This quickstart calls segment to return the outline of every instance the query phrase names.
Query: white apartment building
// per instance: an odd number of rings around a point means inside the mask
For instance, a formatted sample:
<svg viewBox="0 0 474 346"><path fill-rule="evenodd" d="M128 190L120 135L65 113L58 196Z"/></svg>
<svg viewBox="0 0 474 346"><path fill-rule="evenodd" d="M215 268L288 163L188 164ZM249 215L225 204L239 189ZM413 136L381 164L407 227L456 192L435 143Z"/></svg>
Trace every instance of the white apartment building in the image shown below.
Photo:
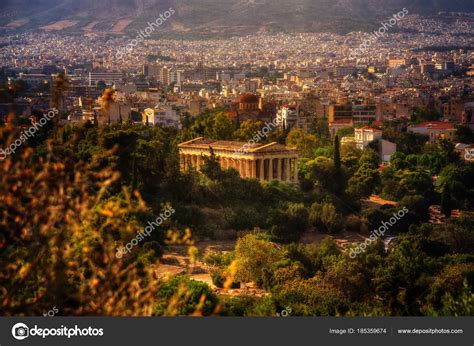
<svg viewBox="0 0 474 346"><path fill-rule="evenodd" d="M143 123L153 127L155 126L166 127L170 128L181 129L181 123L180 118L176 111L171 105L165 104L161 104L153 108L148 108L144 110L143 115Z"/></svg>
<svg viewBox="0 0 474 346"><path fill-rule="evenodd" d="M285 129L289 129L297 125L299 116L298 115L299 111L298 111L297 107L291 106L286 106L279 108L276 115L276 123L278 127Z"/></svg>
<svg viewBox="0 0 474 346"><path fill-rule="evenodd" d="M367 147L368 147L371 142L382 139L382 131L377 129L371 128L367 126L357 129L355 129L354 133L354 137L343 137L340 143L344 144L355 143L356 147L362 150Z"/></svg>

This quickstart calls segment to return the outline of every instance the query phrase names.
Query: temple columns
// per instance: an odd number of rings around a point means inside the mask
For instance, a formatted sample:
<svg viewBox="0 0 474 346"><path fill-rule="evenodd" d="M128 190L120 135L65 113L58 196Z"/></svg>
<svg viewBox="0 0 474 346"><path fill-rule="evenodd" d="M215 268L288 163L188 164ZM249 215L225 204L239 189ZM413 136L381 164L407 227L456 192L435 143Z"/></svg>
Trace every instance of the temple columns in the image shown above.
<svg viewBox="0 0 474 346"><path fill-rule="evenodd" d="M281 181L283 181L282 172L282 160L279 158L276 159L277 165L277 179Z"/></svg>
<svg viewBox="0 0 474 346"><path fill-rule="evenodd" d="M179 156L180 162L180 170L183 171L186 169L185 164L185 156L184 154L180 154Z"/></svg>
<svg viewBox="0 0 474 346"><path fill-rule="evenodd" d="M246 163L246 174L247 178L253 178L252 165L253 161L251 160L247 160Z"/></svg>
<svg viewBox="0 0 474 346"><path fill-rule="evenodd" d="M203 157L200 155L198 155L197 158L197 170L200 171L202 166L204 162Z"/></svg>
<svg viewBox="0 0 474 346"><path fill-rule="evenodd" d="M239 171L240 175L242 178L246 178L248 177L246 169L246 160L240 159L242 160L238 160L239 166Z"/></svg>
<svg viewBox="0 0 474 346"><path fill-rule="evenodd" d="M298 162L296 158L294 160L294 182L298 182Z"/></svg>
<svg viewBox="0 0 474 346"><path fill-rule="evenodd" d="M259 159L259 179L261 180L265 180L264 169L264 159Z"/></svg>
<svg viewBox="0 0 474 346"><path fill-rule="evenodd" d="M290 158L286 158L284 159L285 163L285 176L284 181L288 181L287 182L291 181L290 161Z"/></svg>
<svg viewBox="0 0 474 346"><path fill-rule="evenodd" d="M284 155L279 156L275 153L270 153L268 156L260 154L255 156L245 155L234 156L227 155L223 156L217 155L220 167L224 170L233 168L238 171L241 178L256 178L262 180L275 180L298 183L298 165L297 158ZM205 161L204 154L200 151L180 152L179 157L179 163L181 171L185 171L192 168L197 171L201 171Z"/></svg>
<svg viewBox="0 0 474 346"><path fill-rule="evenodd" d="M272 180L274 179L273 168L273 158L270 158L269 161L268 176L268 180Z"/></svg>

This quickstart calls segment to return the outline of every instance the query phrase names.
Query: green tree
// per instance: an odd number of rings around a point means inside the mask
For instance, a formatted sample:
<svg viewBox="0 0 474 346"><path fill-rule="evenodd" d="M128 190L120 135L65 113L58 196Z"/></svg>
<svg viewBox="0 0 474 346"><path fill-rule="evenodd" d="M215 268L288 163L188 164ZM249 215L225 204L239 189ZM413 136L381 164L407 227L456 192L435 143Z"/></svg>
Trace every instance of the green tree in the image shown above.
<svg viewBox="0 0 474 346"><path fill-rule="evenodd" d="M411 121L417 123L425 121L434 121L438 120L441 116L441 115L436 109L432 108L425 107L423 108L414 107L413 112L411 117Z"/></svg>
<svg viewBox="0 0 474 346"><path fill-rule="evenodd" d="M341 129L337 131L337 136L341 137L339 138L346 137L354 137L354 127L347 127L342 129Z"/></svg>
<svg viewBox="0 0 474 346"><path fill-rule="evenodd" d="M397 145L397 151L406 154L419 154L423 152L423 149L428 140L428 137L420 134L409 132L403 132L398 134L394 141Z"/></svg>
<svg viewBox="0 0 474 346"><path fill-rule="evenodd" d="M453 209L453 207L450 189L450 185L446 184L444 187L442 194L441 203L441 210L443 214L447 217L450 217Z"/></svg>
<svg viewBox="0 0 474 346"><path fill-rule="evenodd" d="M210 135L211 133L211 138L218 140L228 140L232 139L232 135L234 131L234 124L227 116L224 112L219 112L214 118L213 125L211 129L209 129Z"/></svg>
<svg viewBox="0 0 474 346"><path fill-rule="evenodd" d="M235 256L237 270L236 271L236 279L244 282L248 282L252 281L261 286L263 283L263 274L265 269L269 270L274 263L283 259L283 254L276 246L276 245L268 241L260 239L255 234L249 234L238 240L236 245Z"/></svg>
<svg viewBox="0 0 474 346"><path fill-rule="evenodd" d="M310 132L316 135L317 137L322 138L329 138L330 134L329 129L329 123L327 119L320 118L316 118L311 125Z"/></svg>
<svg viewBox="0 0 474 346"><path fill-rule="evenodd" d="M201 168L201 172L209 178L214 180L221 179L223 175L223 172L220 165L219 160L216 156L211 146L210 148L210 156L203 156L204 163L203 164Z"/></svg>
<svg viewBox="0 0 474 346"><path fill-rule="evenodd" d="M257 120L258 121L250 120L246 120L241 123L239 128L235 131L233 137L237 140L247 142L253 139L260 132L264 125L263 121ZM267 140L267 138L259 135L259 142L265 143Z"/></svg>
<svg viewBox="0 0 474 346"><path fill-rule="evenodd" d="M314 155L314 152L317 147L317 139L315 135L306 132L295 127L290 130L290 131L286 139L286 145L297 149L299 153L300 157L313 159Z"/></svg>
<svg viewBox="0 0 474 346"><path fill-rule="evenodd" d="M158 316L185 316L189 315L204 316L208 316L212 314L217 306L218 300L217 296L213 293L207 284L190 279L186 276L175 276L170 280L162 284L158 289L156 296L156 305L154 314Z"/></svg>
<svg viewBox="0 0 474 346"><path fill-rule="evenodd" d="M311 180L320 184L324 188L330 191L334 191L334 183L335 171L333 162L331 159L321 156L311 161L307 162L307 178Z"/></svg>
<svg viewBox="0 0 474 346"><path fill-rule="evenodd" d="M355 174L349 179L348 184L347 193L357 199L365 198L370 196L379 183L380 181L378 170L373 168L370 164L364 162L359 168Z"/></svg>
<svg viewBox="0 0 474 346"><path fill-rule="evenodd" d="M336 209L334 205L330 203L323 203L321 210L321 221L328 231L333 233L334 232L340 231L342 228L342 219L341 215L338 214Z"/></svg>
<svg viewBox="0 0 474 346"><path fill-rule="evenodd" d="M338 135L336 135L334 139L334 151L333 155L334 173L334 189L335 193L340 194L344 191L346 183L344 175L342 169L340 155L340 144Z"/></svg>
<svg viewBox="0 0 474 346"><path fill-rule="evenodd" d="M474 143L474 134L470 128L471 127L465 126L460 126L456 128L455 139L458 142L469 144Z"/></svg>

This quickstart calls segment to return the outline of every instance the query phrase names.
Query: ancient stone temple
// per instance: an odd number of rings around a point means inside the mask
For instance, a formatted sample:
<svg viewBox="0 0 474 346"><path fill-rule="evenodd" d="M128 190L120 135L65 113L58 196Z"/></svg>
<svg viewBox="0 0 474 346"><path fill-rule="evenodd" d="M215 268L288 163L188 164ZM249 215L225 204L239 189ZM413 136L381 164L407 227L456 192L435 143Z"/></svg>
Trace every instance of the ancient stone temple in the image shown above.
<svg viewBox="0 0 474 346"><path fill-rule="evenodd" d="M233 168L237 170L242 178L256 178L262 180L278 180L288 182L298 182L298 166L297 161L298 155L297 151L275 142L267 144L226 141L215 141L201 137L178 145L179 149L181 172L193 168L199 172L204 162L204 157L211 155L211 148L220 163L222 169L228 169Z"/></svg>

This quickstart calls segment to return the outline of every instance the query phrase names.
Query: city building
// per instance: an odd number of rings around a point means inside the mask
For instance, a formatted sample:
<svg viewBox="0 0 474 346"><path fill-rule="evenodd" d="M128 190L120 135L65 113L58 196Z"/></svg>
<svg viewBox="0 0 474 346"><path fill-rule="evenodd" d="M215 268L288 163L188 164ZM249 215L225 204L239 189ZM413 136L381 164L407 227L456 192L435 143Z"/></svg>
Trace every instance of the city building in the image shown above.
<svg viewBox="0 0 474 346"><path fill-rule="evenodd" d="M407 131L420 134L425 135L429 137L429 143L433 144L437 142L439 139L443 139L452 140L456 131L453 124L448 122L436 121L430 122L424 122L416 125L408 126Z"/></svg>
<svg viewBox="0 0 474 346"><path fill-rule="evenodd" d="M35 86L36 86L40 84L44 84L51 83L52 79L51 75L41 74L32 74L20 73L19 75L19 79L25 82L30 85Z"/></svg>
<svg viewBox="0 0 474 346"><path fill-rule="evenodd" d="M401 66L405 66L407 64L406 59L389 59L388 62L388 67L391 68L397 68Z"/></svg>
<svg viewBox="0 0 474 346"><path fill-rule="evenodd" d="M111 85L122 80L123 76L122 73L118 72L89 72L89 86L96 86L100 81L105 82L106 85Z"/></svg>
<svg viewBox="0 0 474 346"><path fill-rule="evenodd" d="M367 127L369 126L365 126L354 130L354 137L343 137L341 140L341 144L345 144L352 143L356 145L356 147L362 150L369 146L369 144L373 142L382 138L382 131L378 129Z"/></svg>
<svg viewBox="0 0 474 346"><path fill-rule="evenodd" d="M352 119L338 119L334 121L329 123L329 130L331 137L334 137L337 133L340 130L348 128L353 127L353 124Z"/></svg>
<svg viewBox="0 0 474 346"><path fill-rule="evenodd" d="M374 104L330 104L328 113L329 117L329 122L332 123L338 120L345 119L351 119L354 125L366 125L376 120L377 110L377 106Z"/></svg>
<svg viewBox="0 0 474 346"><path fill-rule="evenodd" d="M296 125L298 124L299 112L298 108L295 106L284 106L280 108L279 108L277 112L276 121L277 126L283 129L290 129Z"/></svg>
<svg viewBox="0 0 474 346"><path fill-rule="evenodd" d="M158 126L166 128L174 128L179 130L181 127L180 117L171 105L165 105L161 104L153 108L148 108L143 111L143 123L152 126Z"/></svg>

